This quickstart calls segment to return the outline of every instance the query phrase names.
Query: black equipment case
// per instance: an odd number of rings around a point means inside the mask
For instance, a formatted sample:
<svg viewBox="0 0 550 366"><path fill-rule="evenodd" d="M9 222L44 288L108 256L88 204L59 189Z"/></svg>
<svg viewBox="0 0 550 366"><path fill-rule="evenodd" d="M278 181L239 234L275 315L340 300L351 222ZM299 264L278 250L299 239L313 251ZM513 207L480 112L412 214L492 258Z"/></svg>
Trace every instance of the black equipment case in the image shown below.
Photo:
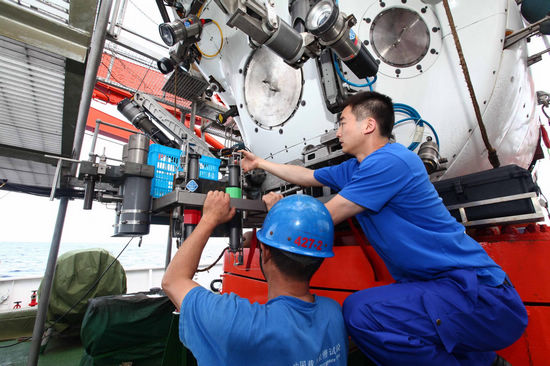
<svg viewBox="0 0 550 366"><path fill-rule="evenodd" d="M492 199L505 198L510 196L532 192L538 193L538 187L534 182L529 171L514 165L510 165L502 167L441 181L433 183L446 207L457 205L467 205L474 202ZM531 198L525 198L482 205L475 205L464 208L468 222L521 215L531 215L536 211ZM461 222L463 221L458 207L450 210L451 215Z"/></svg>

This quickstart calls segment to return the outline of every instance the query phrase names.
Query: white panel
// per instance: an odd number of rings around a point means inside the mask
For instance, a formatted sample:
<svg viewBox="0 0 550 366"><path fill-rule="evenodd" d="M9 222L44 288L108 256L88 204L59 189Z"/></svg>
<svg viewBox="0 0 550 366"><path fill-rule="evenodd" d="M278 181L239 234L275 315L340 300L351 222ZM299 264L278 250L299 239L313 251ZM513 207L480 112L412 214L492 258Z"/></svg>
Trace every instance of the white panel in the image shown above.
<svg viewBox="0 0 550 366"><path fill-rule="evenodd" d="M55 166L29 161L4 157L0 157L0 179L8 179L9 183L43 187L50 187L55 173Z"/></svg>
<svg viewBox="0 0 550 366"><path fill-rule="evenodd" d="M65 77L65 59L56 55L31 47L4 37L0 37L0 96L0 144L2 144L57 154L61 154L61 140L63 116L63 104Z"/></svg>
<svg viewBox="0 0 550 366"><path fill-rule="evenodd" d="M22 128L12 127L0 124L0 144L18 147L24 147L23 145L32 150L36 150L51 154L57 154L60 149L60 144L58 136L42 132L40 130L32 131Z"/></svg>
<svg viewBox="0 0 550 366"><path fill-rule="evenodd" d="M354 14L359 22L355 28L359 38L373 54L371 34L375 17L391 8L403 8L416 12L425 23L430 35L429 51L415 64L397 69L382 59L375 90L388 95L397 103L405 103L416 109L424 119L433 125L441 142L441 155L449 160L448 171L435 173L432 178L449 178L478 171L488 167L487 153L480 137L472 103L462 70L443 4L430 5L421 0L393 0L377 1L339 0L339 5L344 14ZM520 28L519 8L513 1L503 0L482 1L476 0L456 0L450 2L459 38L477 99L491 143L498 151L502 165L514 163L524 167L529 164L536 143L537 127L533 111L536 102L532 88L533 84L526 66L525 42L520 42L515 49L503 51L503 41L507 27ZM229 28L220 10L212 5L203 8L203 15L218 20L223 30L225 45L217 57L202 60L200 65L205 76L212 75L227 91L221 95L228 105L236 104L240 113L236 120L246 145L259 156L281 162L302 159L301 153L304 146L318 143L320 135L333 128L336 117L326 110L318 74L314 61L308 60L303 67L304 78L302 100L292 117L279 127L267 129L257 125L249 113L243 93L243 80L249 55L253 52L244 33ZM407 147L414 137L414 123L404 123L394 129L396 140ZM277 2L276 10L281 19L290 22L286 1ZM425 127L423 141L433 133ZM349 80L361 83L348 71ZM405 116L398 114L399 120Z"/></svg>

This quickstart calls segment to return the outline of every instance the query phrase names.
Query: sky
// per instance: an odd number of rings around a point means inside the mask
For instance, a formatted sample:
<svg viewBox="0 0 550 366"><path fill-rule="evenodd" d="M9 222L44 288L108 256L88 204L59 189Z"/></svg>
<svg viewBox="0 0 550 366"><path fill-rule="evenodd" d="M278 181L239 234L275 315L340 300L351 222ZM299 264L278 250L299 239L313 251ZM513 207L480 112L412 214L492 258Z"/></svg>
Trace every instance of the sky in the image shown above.
<svg viewBox="0 0 550 366"><path fill-rule="evenodd" d="M59 205L58 200L51 201L46 197L39 197L12 192L0 191L0 227L2 227L0 238L0 242L14 241L19 242L51 242ZM69 202L67 211L62 240L67 242L84 243L112 243L127 242L126 238L111 238L115 216L114 204L107 205L94 201L92 210L83 210L83 200L74 200ZM122 144L101 136L97 144L96 152L103 152L103 146L109 146L112 151L108 156L121 159ZM145 242L157 242L163 245L167 242L167 228L163 226L151 225L151 234L143 238ZM91 141L91 134L87 132L82 151L81 159L87 159Z"/></svg>
<svg viewBox="0 0 550 366"><path fill-rule="evenodd" d="M58 209L58 200L51 201L47 198L38 197L0 190L0 242L50 242L52 237ZM80 243L114 243L127 242L126 238L111 238L115 216L114 207L95 202L93 210L89 211L82 210L82 200L77 200L69 202L62 239L63 242ZM536 90L550 91L550 56L545 54L542 61L530 67L535 81ZM540 186L545 196L550 198L550 161L548 157L548 152L545 148L546 159L538 163L537 172ZM152 225L150 234L144 238L144 243L157 243L164 247L167 239L167 227ZM129 7L129 16L138 24L146 24L150 25L161 21L157 11L147 14L133 10ZM530 55L539 51L544 47L539 38L530 43ZM102 136L96 151L101 152L103 145L113 146L112 141ZM82 159L87 159L90 141L89 135L84 141ZM121 144L115 142L113 151L110 156L120 158ZM92 105L98 107L97 103Z"/></svg>

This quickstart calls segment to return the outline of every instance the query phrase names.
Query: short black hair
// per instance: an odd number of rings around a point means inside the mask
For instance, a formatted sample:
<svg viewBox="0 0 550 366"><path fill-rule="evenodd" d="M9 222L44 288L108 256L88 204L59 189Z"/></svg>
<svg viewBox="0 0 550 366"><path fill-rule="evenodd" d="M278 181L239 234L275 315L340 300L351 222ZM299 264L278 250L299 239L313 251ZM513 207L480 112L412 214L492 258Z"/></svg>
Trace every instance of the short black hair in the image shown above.
<svg viewBox="0 0 550 366"><path fill-rule="evenodd" d="M290 278L301 281L309 281L319 268L323 262L324 258L312 257L289 252L267 245L270 249L271 257L279 270Z"/></svg>
<svg viewBox="0 0 550 366"><path fill-rule="evenodd" d="M380 132L381 135L390 139L395 120L393 105L391 98L385 95L375 92L368 91L366 92L359 92L347 98L344 103L345 107L349 106L353 114L358 121L371 117L377 121Z"/></svg>

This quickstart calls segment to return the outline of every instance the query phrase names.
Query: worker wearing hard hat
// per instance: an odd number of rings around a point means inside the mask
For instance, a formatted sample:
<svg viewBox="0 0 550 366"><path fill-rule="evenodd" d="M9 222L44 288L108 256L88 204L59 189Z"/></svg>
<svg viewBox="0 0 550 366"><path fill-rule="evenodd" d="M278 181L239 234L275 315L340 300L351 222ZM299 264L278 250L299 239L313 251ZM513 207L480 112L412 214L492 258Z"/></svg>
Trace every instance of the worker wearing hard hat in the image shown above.
<svg viewBox="0 0 550 366"><path fill-rule="evenodd" d="M465 233L465 228L451 216L431 183L421 160L417 155L400 144L389 142L394 122L393 104L389 97L373 92L361 92L349 98L342 113L337 134L344 152L355 157L338 165L314 170L298 166L279 164L259 158L245 151L241 164L244 171L261 168L289 182L303 186L329 186L339 193L325 204L336 224L352 216L356 217L369 241L383 260L397 283L360 291L346 298L343 309L348 332L364 353L379 365L507 365L506 361L496 356L494 350L505 348L521 336L527 324L527 314L520 298L504 272L487 254L479 244Z"/></svg>
<svg viewBox="0 0 550 366"><path fill-rule="evenodd" d="M260 265L268 286L268 303L261 305L232 294L217 295L207 290L192 280L197 268L203 248L215 227L230 220L235 213L235 209L230 207L230 195L217 191L210 191L204 203L203 215L198 225L182 245L167 269L162 281L162 288L180 311L180 339L192 352L200 365L322 365L347 365L348 338L339 304L329 298L313 295L309 289L309 281L322 263L324 258L333 256L333 223L329 213L322 203L312 197L300 195L291 196L275 202L283 196L272 194L263 197L268 209L274 203L257 235L260 245ZM309 246L296 245L306 239Z"/></svg>

